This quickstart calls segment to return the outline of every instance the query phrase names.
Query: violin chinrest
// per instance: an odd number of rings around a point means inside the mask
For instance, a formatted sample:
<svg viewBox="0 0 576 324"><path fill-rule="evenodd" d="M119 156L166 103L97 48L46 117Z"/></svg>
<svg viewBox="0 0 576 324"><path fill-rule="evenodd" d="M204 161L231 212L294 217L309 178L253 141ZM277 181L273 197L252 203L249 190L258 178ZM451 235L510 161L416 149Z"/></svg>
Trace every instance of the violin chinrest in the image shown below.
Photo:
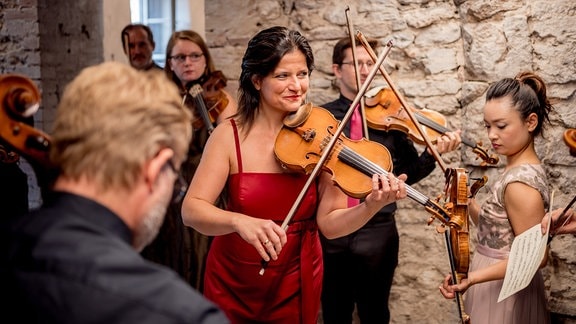
<svg viewBox="0 0 576 324"><path fill-rule="evenodd" d="M292 128L300 126L307 120L310 115L312 111L313 106L312 103L308 103L303 105L294 113L290 114L284 118L283 124L288 127Z"/></svg>

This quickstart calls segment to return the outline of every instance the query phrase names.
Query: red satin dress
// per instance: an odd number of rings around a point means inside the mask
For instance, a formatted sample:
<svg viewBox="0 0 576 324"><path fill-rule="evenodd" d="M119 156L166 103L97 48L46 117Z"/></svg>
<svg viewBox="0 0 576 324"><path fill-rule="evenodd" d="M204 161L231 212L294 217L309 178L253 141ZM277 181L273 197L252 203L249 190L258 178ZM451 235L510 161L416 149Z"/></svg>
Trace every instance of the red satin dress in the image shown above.
<svg viewBox="0 0 576 324"><path fill-rule="evenodd" d="M320 301L323 267L319 235L315 219L317 204L317 189L314 184L308 191L293 218L287 230L287 242L280 254L278 260L269 262L263 276L259 274L262 259L253 246L245 241L236 233L214 237L207 257L204 292L205 296L216 304L223 310L233 323L298 323L313 324L317 323ZM307 176L303 174L285 173L244 173L242 169L242 161L237 129L235 123L231 120L234 130L239 173L230 175L228 182L229 197L228 210L264 219L272 219L281 225L307 180Z"/></svg>

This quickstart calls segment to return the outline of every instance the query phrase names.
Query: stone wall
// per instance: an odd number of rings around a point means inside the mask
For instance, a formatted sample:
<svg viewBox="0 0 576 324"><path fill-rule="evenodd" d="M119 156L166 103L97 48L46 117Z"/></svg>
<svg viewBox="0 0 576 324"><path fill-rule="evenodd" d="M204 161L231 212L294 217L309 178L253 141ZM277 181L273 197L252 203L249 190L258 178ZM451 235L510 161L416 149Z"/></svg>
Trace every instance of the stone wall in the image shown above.
<svg viewBox="0 0 576 324"><path fill-rule="evenodd" d="M569 0L494 1L484 0L369 0L344 2L337 0L253 0L248 1L206 0L206 37L218 67L230 77L232 90L240 72L240 62L249 38L262 28L280 24L299 30L310 40L316 59L316 69L312 75L311 101L319 105L338 96L332 87L331 50L337 39L347 35L345 8L350 7L349 16L355 30L386 43L391 40L394 45L384 64L395 85L415 108L427 108L442 112L447 118L450 129L461 129L471 139L488 143L482 120L483 95L490 82L526 69L536 71L547 81L556 110L552 117L553 126L545 131L546 138L537 140L537 150L545 165L553 188L556 192L555 207L564 206L576 192L574 167L576 158L570 156L560 136L566 127L576 128L576 93L576 4ZM43 108L35 118L36 125L45 130L49 129L57 103L65 85L83 67L100 62L104 59L102 41L102 1L72 0L7 0L0 3L0 73L22 73L32 78L42 89ZM415 321L426 323L456 322L457 317L455 304L442 298L436 288L449 269L443 237L425 223L430 215L418 204L406 199L401 203L397 219L401 238L400 263L395 278L391 299L392 323ZM576 240L572 235L554 238L551 246L550 261L545 271L551 311L558 315L558 323L576 323L576 278L576 255L573 248ZM471 171L471 177L488 176L490 182L502 169L502 164L484 169L470 148L464 146L460 151L442 156L449 167L462 167ZM432 175L415 185L415 189L434 199L441 193L445 181L438 167ZM475 228L471 227L471 253L474 249ZM482 201L487 194L484 188L477 196ZM383 78L377 77L373 84L384 84Z"/></svg>

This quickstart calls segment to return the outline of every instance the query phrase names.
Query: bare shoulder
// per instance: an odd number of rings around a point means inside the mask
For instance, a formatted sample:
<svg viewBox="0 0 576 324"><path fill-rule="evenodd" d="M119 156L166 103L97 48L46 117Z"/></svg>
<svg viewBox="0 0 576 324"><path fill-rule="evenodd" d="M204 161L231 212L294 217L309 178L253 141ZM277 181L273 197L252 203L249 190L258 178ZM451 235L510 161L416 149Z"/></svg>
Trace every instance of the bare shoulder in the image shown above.
<svg viewBox="0 0 576 324"><path fill-rule="evenodd" d="M231 120L227 119L216 126L214 130L210 136L208 140L207 146L212 145L226 145L229 143L233 143L234 137L234 129Z"/></svg>
<svg viewBox="0 0 576 324"><path fill-rule="evenodd" d="M203 151L199 167L197 167L207 174L214 174L223 170L228 171L228 170L236 160L235 153L235 147L234 130L229 120L217 125L209 137Z"/></svg>
<svg viewBox="0 0 576 324"><path fill-rule="evenodd" d="M523 208L529 210L535 206L539 206L543 205L543 200L540 192L535 188L524 183L520 182L514 182L507 185L505 191L505 198L506 204L513 204L519 208Z"/></svg>

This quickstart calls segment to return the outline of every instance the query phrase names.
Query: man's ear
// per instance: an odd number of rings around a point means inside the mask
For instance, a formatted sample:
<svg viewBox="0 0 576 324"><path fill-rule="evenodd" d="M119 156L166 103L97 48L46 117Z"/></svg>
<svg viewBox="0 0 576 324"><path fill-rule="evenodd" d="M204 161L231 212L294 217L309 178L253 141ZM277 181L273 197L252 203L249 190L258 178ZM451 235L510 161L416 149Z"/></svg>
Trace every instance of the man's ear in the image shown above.
<svg viewBox="0 0 576 324"><path fill-rule="evenodd" d="M159 175L162 171L163 168L174 155L174 151L169 148L162 148L158 153L158 154L151 158L144 166L145 180L150 190L152 190L156 182Z"/></svg>
<svg viewBox="0 0 576 324"><path fill-rule="evenodd" d="M342 67L338 64L332 64L332 69L334 74L336 78L340 78L342 73L341 68Z"/></svg>

